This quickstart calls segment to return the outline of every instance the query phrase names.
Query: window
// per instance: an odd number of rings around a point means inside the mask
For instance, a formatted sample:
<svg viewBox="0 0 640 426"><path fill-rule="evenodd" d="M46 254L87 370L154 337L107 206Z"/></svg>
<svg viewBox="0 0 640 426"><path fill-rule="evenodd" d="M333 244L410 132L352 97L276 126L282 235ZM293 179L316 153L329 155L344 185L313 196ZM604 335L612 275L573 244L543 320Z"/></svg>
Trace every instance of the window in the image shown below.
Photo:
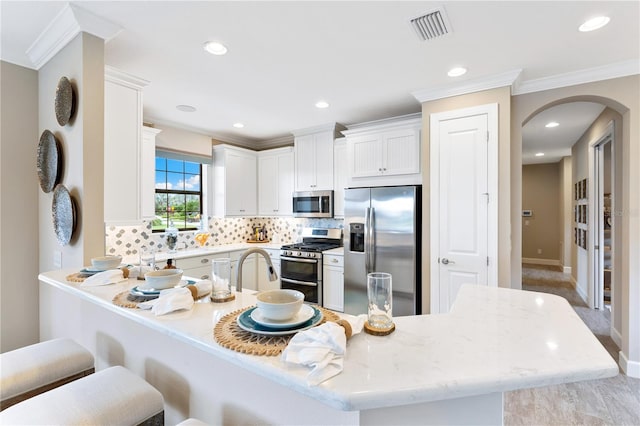
<svg viewBox="0 0 640 426"><path fill-rule="evenodd" d="M199 228L202 212L202 165L196 162L167 158L157 154L155 165L155 218L152 224L152 231L161 232L172 224L179 230L195 230Z"/></svg>

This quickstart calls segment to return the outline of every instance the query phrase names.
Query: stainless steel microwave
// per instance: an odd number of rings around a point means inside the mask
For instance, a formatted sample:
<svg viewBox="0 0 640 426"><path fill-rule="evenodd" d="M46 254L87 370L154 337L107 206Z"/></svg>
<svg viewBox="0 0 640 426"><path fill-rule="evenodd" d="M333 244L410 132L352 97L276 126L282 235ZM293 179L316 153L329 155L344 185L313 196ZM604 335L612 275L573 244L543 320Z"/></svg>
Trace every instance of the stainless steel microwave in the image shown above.
<svg viewBox="0 0 640 426"><path fill-rule="evenodd" d="M293 217L319 218L333 218L333 190L328 191L315 191L293 192Z"/></svg>

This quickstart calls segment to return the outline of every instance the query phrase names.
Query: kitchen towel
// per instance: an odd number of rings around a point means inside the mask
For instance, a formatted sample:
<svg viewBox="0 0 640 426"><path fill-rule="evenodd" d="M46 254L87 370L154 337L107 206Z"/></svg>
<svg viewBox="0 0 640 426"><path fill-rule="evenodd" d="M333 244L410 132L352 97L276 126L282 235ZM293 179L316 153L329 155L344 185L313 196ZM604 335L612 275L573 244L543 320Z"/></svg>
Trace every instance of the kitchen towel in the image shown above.
<svg viewBox="0 0 640 426"><path fill-rule="evenodd" d="M123 271L119 269L109 270L101 272L95 274L90 277L86 278L82 284L80 284L81 287L102 286L104 285L113 284L127 280L124 276Z"/></svg>
<svg viewBox="0 0 640 426"><path fill-rule="evenodd" d="M307 382L311 385L317 385L342 372L343 368L343 359L346 352L346 337L344 328L333 322L327 322L319 326L299 333L292 338L282 354L282 360L288 363L302 365L312 368L307 377ZM352 336L361 332L367 315L354 316L346 315L342 317L350 323L352 330Z"/></svg>
<svg viewBox="0 0 640 426"><path fill-rule="evenodd" d="M179 310L188 310L192 308L194 304L194 300L191 291L186 288L170 288L172 289L161 290L159 298L139 303L137 308L144 309L150 309L157 316L165 315L165 314Z"/></svg>

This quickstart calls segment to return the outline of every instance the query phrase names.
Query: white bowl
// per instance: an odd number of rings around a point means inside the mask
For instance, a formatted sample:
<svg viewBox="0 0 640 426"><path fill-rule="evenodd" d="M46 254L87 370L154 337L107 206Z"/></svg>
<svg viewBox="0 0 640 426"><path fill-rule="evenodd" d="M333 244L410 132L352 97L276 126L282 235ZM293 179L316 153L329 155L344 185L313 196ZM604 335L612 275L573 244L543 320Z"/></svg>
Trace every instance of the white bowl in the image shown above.
<svg viewBox="0 0 640 426"><path fill-rule="evenodd" d="M122 256L115 256L109 255L111 256L96 257L91 259L92 266L96 269L107 270L116 268L120 265L122 260Z"/></svg>
<svg viewBox="0 0 640 426"><path fill-rule="evenodd" d="M139 287L143 289L154 289L158 290L170 288L175 286L182 280L183 270L179 269L163 269L161 270L153 271L145 273L145 283Z"/></svg>
<svg viewBox="0 0 640 426"><path fill-rule="evenodd" d="M273 320L285 320L294 317L300 310L304 301L304 293L294 290L280 289L282 290L273 290L261 292L257 296L257 305L263 317Z"/></svg>

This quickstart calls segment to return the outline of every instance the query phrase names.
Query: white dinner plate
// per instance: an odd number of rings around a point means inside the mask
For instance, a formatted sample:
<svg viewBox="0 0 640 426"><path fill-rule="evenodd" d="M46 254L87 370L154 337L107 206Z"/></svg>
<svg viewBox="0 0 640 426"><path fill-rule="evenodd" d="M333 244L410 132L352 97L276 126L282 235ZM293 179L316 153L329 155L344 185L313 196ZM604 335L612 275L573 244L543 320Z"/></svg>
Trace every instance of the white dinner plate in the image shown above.
<svg viewBox="0 0 640 426"><path fill-rule="evenodd" d="M293 334L308 329L317 325L323 320L323 314L318 308L311 306L314 313L313 317L301 324L289 328L275 329L271 327L263 326L257 323L251 318L251 313L258 308L257 307L253 307L241 313L237 318L237 323L240 328L246 331L258 334L273 336L279 336Z"/></svg>
<svg viewBox="0 0 640 426"><path fill-rule="evenodd" d="M266 318L262 315L260 308L258 308L252 311L250 316L255 322L263 326L275 329L289 328L294 327L307 321L312 318L315 312L309 305L303 304L299 312L292 318L285 320L274 320Z"/></svg>
<svg viewBox="0 0 640 426"><path fill-rule="evenodd" d="M159 295L162 290L151 288L142 288L139 286L134 286L130 291L131 294L137 296L146 296ZM175 288L186 287L184 286L195 284L195 281L191 280L182 280L175 286L169 288Z"/></svg>

